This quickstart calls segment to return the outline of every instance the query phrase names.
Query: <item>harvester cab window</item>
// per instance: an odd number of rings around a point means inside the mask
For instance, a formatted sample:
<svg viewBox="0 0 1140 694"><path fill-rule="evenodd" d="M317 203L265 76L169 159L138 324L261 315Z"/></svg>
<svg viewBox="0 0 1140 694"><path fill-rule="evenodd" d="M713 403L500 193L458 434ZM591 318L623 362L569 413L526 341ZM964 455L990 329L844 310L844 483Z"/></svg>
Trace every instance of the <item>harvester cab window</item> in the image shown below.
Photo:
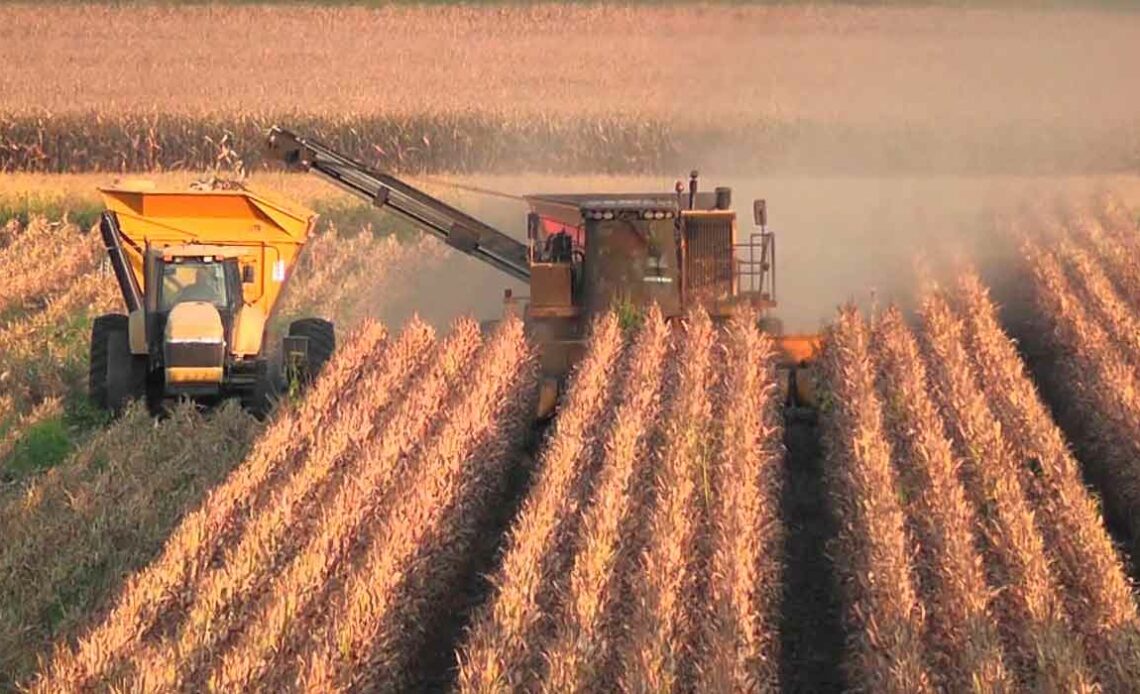
<svg viewBox="0 0 1140 694"><path fill-rule="evenodd" d="M179 303L191 301L209 302L220 308L226 308L230 305L223 262L211 260L180 260L164 264L162 270L162 287L160 299L160 311L167 311Z"/></svg>
<svg viewBox="0 0 1140 694"><path fill-rule="evenodd" d="M545 254L550 262L559 263L569 263L572 261L573 249L573 240L569 234L564 231L560 231L547 237L545 245Z"/></svg>

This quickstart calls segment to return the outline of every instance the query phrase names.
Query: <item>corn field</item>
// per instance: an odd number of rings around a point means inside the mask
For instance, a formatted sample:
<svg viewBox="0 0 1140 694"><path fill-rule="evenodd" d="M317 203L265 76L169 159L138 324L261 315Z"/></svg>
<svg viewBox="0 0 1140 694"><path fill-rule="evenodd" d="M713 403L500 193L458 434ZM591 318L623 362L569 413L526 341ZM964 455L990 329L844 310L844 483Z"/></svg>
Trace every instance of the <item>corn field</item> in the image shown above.
<svg viewBox="0 0 1140 694"><path fill-rule="evenodd" d="M374 268L415 263L422 249L364 235L316 237L282 305L291 313L323 312L352 328L304 397L282 402L264 424L230 406L203 414L187 404L156 421L137 408L102 424L55 468L23 472L0 491L0 673L0 686L38 691L716 691L1128 691L1140 677L1140 624L1131 559L1140 533L1139 384L1140 244L1135 220L1119 200L1107 194L1088 199L1035 202L997 220L1018 254L1007 267L1022 294L1002 294L970 265L916 290L915 310L841 308L824 332L819 358L796 378L812 378L818 395L810 414L790 407L780 344L747 311L720 322L698 308L668 319L652 306L634 320L603 312L593 319L552 421L535 423L540 356L521 319L510 315L490 331L465 317L439 332L418 318L388 327L369 317L368 303L399 282L401 269L377 280ZM38 223L5 231L0 261L10 276L31 278L4 294L10 313L0 338L27 355L50 321L113 291L79 230ZM62 413L73 386L23 366L0 398L10 424L0 445ZM65 288L42 283L6 254L32 239L85 249ZM825 542L814 558L830 600L804 606L803 523L821 523ZM805 473L821 503L804 510Z"/></svg>
<svg viewBox="0 0 1140 694"><path fill-rule="evenodd" d="M0 171L152 171L262 168L264 131L275 122L328 141L334 148L380 167L407 172L677 173L708 160L737 172L890 173L1107 173L1134 171L1140 151L1133 84L1117 66L1135 58L1140 30L1116 15L1074 11L968 12L946 7L874 6L718 6L530 4L487 8L448 4L417 6L103 6L3 7L0 21ZM586 49L573 37L589 37Z"/></svg>

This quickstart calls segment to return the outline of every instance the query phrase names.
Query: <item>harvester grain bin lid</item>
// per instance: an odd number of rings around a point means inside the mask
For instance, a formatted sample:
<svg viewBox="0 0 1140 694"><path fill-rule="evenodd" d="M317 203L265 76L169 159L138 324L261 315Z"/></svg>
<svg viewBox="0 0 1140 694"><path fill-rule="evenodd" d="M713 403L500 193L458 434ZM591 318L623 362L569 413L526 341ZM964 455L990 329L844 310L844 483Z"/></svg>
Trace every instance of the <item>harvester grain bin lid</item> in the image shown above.
<svg viewBox="0 0 1140 694"><path fill-rule="evenodd" d="M302 206L252 189L223 190L161 189L145 182L130 181L99 189L107 208L116 213L124 236L138 244L148 242L162 244L195 242L231 244L245 242L260 242L270 244L302 244L312 229L317 214Z"/></svg>

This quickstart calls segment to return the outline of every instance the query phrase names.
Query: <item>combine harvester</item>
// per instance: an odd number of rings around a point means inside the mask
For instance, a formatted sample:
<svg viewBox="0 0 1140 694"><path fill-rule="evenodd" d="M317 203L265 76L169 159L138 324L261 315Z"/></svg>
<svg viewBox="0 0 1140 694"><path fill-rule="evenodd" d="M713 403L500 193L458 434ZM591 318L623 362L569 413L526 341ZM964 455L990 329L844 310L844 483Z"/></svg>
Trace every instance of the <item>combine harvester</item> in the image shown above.
<svg viewBox="0 0 1140 694"><path fill-rule="evenodd" d="M527 219L526 244L387 174L377 172L315 141L274 126L268 136L267 149L291 167L311 171L379 208L391 209L446 242L449 246L487 263L515 279L530 283L522 313L529 333L541 349L542 382L537 415L543 419L553 414L562 382L584 350L586 334L592 316L606 309L635 314L655 302L667 318L677 318L693 306L703 306L714 320L724 320L746 307L755 311L763 329L773 335L783 357L781 367L787 371L787 404L793 408L814 405L813 380L804 373L819 348L818 335L781 335L780 323L770 315L775 306L775 235L768 229L765 201L754 201L755 230L743 244L736 241L736 219L729 187L700 193L696 171L691 176L687 192L679 181L673 193L540 194L524 196L531 209ZM517 310L519 300L506 294L508 310Z"/></svg>
<svg viewBox="0 0 1140 694"><path fill-rule="evenodd" d="M529 283L529 298L506 296L507 311L522 311L528 332L540 348L542 375L538 417L552 415L565 377L584 351L588 326L595 313L614 309L631 317L655 302L670 320L702 305L714 320L725 320L743 308L755 311L762 329L775 337L787 375L787 404L793 408L814 405L813 379L804 374L819 348L818 335L784 335L772 312L776 306L775 235L768 229L765 201L754 200L755 231L738 244L730 188L699 192L696 171L672 193L529 194L526 244L391 176L375 171L311 139L274 127L268 136L268 149L291 167L311 171L380 208L390 209L464 253L487 263L515 279ZM144 397L153 411L167 398L185 396L208 400L237 396L253 411L264 411L275 389L316 373L334 349L334 330L330 322L309 317L292 323L283 344L284 369L270 370L264 335L266 323L313 227L315 216L308 210L247 190L159 191L144 183L101 189L107 205L100 228L129 313L99 316L92 330L90 392L99 406L118 411L130 400Z"/></svg>
<svg viewBox="0 0 1140 694"><path fill-rule="evenodd" d="M284 340L282 370L270 369L265 336L267 323L315 222L314 212L246 189L161 191L146 181L101 189L107 208L101 218L101 231L128 313L98 316L93 325L90 349L90 394L98 406L117 412L131 400L145 398L152 411L159 411L165 398L188 397L209 401L239 396L246 407L260 414L268 408L271 394L287 380L298 384L317 372L335 349L334 325L324 319L310 318L293 321Z"/></svg>

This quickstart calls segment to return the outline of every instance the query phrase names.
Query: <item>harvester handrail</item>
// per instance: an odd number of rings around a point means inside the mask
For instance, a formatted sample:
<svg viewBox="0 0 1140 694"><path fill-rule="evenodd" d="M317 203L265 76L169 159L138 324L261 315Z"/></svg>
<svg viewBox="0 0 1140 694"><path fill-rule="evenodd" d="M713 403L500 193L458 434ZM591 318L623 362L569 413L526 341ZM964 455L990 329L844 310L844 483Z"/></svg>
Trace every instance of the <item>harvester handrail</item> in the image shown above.
<svg viewBox="0 0 1140 694"><path fill-rule="evenodd" d="M268 135L268 149L288 165L314 172L338 186L378 207L387 207L435 235L456 249L483 261L521 281L530 279L529 254L527 245L389 174L376 171L312 139L299 136L287 130L274 126Z"/></svg>

